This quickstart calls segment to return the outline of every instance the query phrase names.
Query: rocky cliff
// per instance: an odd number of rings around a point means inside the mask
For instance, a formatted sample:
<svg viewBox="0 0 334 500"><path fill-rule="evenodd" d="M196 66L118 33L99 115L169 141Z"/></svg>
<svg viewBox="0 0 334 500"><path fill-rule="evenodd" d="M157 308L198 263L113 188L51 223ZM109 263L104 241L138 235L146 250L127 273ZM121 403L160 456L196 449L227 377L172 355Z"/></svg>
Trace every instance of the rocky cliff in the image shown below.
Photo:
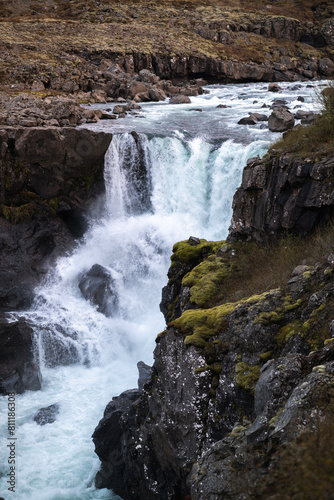
<svg viewBox="0 0 334 500"><path fill-rule="evenodd" d="M1 228L0 249L0 307L3 311L27 307L31 303L33 289L39 282L52 261L75 243L75 239L83 234L86 228L85 212L96 195L104 192L103 175L104 155L112 138L112 134L96 133L82 129L50 127L39 128L3 127L0 131L0 156L1 160L0 173L0 224Z"/></svg>
<svg viewBox="0 0 334 500"><path fill-rule="evenodd" d="M228 242L209 242L193 237L174 246L167 284L163 291L161 309L165 315L167 328L157 336L152 374L142 390L133 390L113 399L92 436L102 467L96 477L96 486L111 488L124 499L230 499L331 498L333 470L327 444L332 433L334 366L333 315L334 307L332 201L333 158L330 143L324 150L325 137L317 143L317 147L302 152L302 140L299 134L299 153L284 153L282 144L275 145L264 159L252 158L244 170L242 184L234 198L233 217ZM319 121L315 127L295 132L307 137L306 142L313 145L312 134L322 126ZM295 138L288 133L285 140L296 145Z"/></svg>

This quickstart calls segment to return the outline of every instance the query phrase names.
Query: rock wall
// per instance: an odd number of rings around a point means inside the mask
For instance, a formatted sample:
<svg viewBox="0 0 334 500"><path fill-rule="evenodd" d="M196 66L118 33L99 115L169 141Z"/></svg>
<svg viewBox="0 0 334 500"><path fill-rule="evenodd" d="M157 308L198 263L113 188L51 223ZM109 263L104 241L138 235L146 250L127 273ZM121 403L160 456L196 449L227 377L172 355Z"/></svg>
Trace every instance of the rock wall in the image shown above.
<svg viewBox="0 0 334 500"><path fill-rule="evenodd" d="M334 351L332 315L334 305L333 266L332 261L315 267L299 266L282 291L276 289L232 303L226 303L212 308L186 310L182 315L170 322L166 330L158 335L151 378L142 391L131 392L131 399L125 393L108 405L104 416L94 433L93 439L102 464L96 480L97 486L111 488L124 499L176 499L190 497L197 500L229 498L233 500L263 498L270 498L275 491L274 477L276 460L286 443L293 443L303 432L315 428L326 413L332 400L331 389L334 379ZM233 245L229 245L227 250L233 252Z"/></svg>
<svg viewBox="0 0 334 500"><path fill-rule="evenodd" d="M74 244L76 238L82 235L87 227L85 213L94 198L104 192L103 175L104 156L113 135L71 128L47 127L42 128L4 127L0 131L0 156L1 160L0 173L0 225L1 229L0 242L0 309L5 310L25 308L31 303L33 290L45 273L51 262Z"/></svg>
<svg viewBox="0 0 334 500"><path fill-rule="evenodd" d="M288 154L281 156L267 156L262 159L257 158L249 159L243 172L242 183L235 193L233 201L233 213L229 235L229 240L248 240L253 239L260 241L270 238L276 238L288 231L295 234L304 235L309 233L317 226L328 221L333 214L334 202L333 194L334 184L334 162L333 158L316 161L311 158L303 159Z"/></svg>

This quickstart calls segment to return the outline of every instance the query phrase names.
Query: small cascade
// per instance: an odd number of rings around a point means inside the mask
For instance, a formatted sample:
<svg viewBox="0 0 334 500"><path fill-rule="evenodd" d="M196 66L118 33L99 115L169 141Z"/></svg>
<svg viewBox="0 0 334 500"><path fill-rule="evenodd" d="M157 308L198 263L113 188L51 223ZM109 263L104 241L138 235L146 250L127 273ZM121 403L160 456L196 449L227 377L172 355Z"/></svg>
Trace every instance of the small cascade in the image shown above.
<svg viewBox="0 0 334 500"><path fill-rule="evenodd" d="M150 203L152 186L151 181L151 166L147 146L147 142L145 136L132 132L133 133L118 134L114 136L105 158L105 180L107 201L106 206L107 216L114 218L118 218L147 212L152 208Z"/></svg>

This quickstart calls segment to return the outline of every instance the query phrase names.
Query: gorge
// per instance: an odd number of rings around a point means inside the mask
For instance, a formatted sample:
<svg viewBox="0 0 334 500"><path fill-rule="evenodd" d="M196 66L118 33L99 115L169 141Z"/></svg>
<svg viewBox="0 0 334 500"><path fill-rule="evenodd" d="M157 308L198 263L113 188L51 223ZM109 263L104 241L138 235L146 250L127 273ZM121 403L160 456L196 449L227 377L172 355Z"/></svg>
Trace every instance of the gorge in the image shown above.
<svg viewBox="0 0 334 500"><path fill-rule="evenodd" d="M167 321L177 321L173 308L192 306L185 289L182 293L185 304L175 307L184 275L204 258L212 259L212 271L216 269L215 253L223 244L204 243L203 237L209 241L226 238L231 218L232 197L241 180L242 170L248 159L263 155L276 135L261 123L250 127L236 124L250 109L255 112L276 99L276 94L268 93L268 85L212 86L209 93L194 98L192 103L175 107L166 103L144 105L142 119L130 116L113 124L114 136L106 135L109 121L102 121L76 130L85 140L81 144L83 160L72 161L78 154L70 154L72 170L54 153L56 169L51 171L59 175L59 165L64 165L69 179L75 179L75 169L81 173L80 184L67 181L66 185L79 191L69 198L77 200L77 205L63 207L68 198L61 179L48 177L48 193L36 174L20 180L23 191L34 182L42 197L47 197L71 236L71 217L64 218L63 211L84 210L88 228L69 255L58 259L41 286L36 289L30 310L10 314L13 326L18 319L34 329L34 353L42 375L41 390L17 395L19 412L18 437L21 443L18 487L21 498L113 498L108 486L125 498L130 494L135 480L139 498L171 498L188 494L190 487L178 478L179 473L167 461L168 479L158 480L160 492L145 483L141 468L138 479L131 467L131 479L123 473L128 457L120 455L119 444L107 450L119 483L110 481L110 466L100 451L103 464L97 483L101 490L95 489L94 479L99 467L90 437L109 400L123 391L137 385L137 363L140 359L151 366L155 337L165 326L159 307L162 288L165 284L171 250L175 242L194 236L201 238L199 247L194 244L195 260L178 264L178 253L175 247L176 276L171 307L170 292L165 290ZM171 327L161 337L158 349L166 345L170 383L185 383L190 374L201 382L198 396L203 390L203 404L207 405L220 373L219 361L210 354L203 355L199 346L183 349L183 338ZM254 322L259 339L268 334L261 331L280 313L289 324L296 322L300 297L282 299L277 292L263 300L253 297L251 314L261 317L261 322ZM104 269L116 301L109 295L111 307L107 315L100 312L94 298L85 299L78 285L97 264ZM98 188L103 197L86 211L87 175L82 167L92 153L101 158L110 143L105 157L104 188ZM241 407L228 412L222 423L210 431L215 440L234 429L241 410L246 420L253 417L252 394L254 381L241 391ZM282 84L282 98L289 100L291 108L299 105L298 97L304 97L304 109L314 109L314 88L305 82L292 89L290 84ZM177 416L179 431L186 434L187 453L195 453L190 428L200 437L201 422L189 424L189 418L198 418L197 402L194 408L184 407L185 417ZM248 353L240 337L241 345L232 347L239 368L246 371L254 363L257 351ZM57 408L54 421L41 426L33 419L39 410L53 405ZM191 393L197 382L190 377L186 390L173 389L170 394ZM39 151L34 150L32 165L43 165L42 142ZM227 340L219 339L228 366L231 362ZM195 455L181 456L182 469L186 459L186 471ZM244 308L245 333L253 323ZM266 340L260 350L268 353L274 340ZM151 458L144 457L136 462L140 468L150 463ZM219 280L224 276L225 258L218 257L219 264L223 264ZM226 401L239 401L239 395L230 393ZM16 221L13 228L29 223L29 219ZM209 403L207 421L215 418ZM103 434L100 440L107 447L110 439ZM177 411L177 400L165 407ZM98 179L101 166L93 157ZM160 390L153 387L145 389L144 395ZM229 261L233 247L226 247L226 257ZM36 456L36 444L42 440L44 444ZM191 494L203 498L193 485ZM212 334L222 321L218 315ZM13 144L17 144L21 132L16 132ZM240 437L247 427L242 419ZM177 445L182 453L182 439L177 438ZM74 130L63 129L62 134L74 134ZM139 132L131 133L134 120ZM141 395L135 390L130 397L136 399ZM15 179L13 163L9 162L10 171ZM94 140L94 148L82 147ZM26 129L25 135L37 133L32 129ZM278 398L272 413L283 400ZM175 365L172 353L181 361ZM258 433L266 432L264 423ZM186 355L186 365L179 357ZM148 481L155 481L154 471ZM228 108L216 107L223 102ZM94 439L100 439L98 429ZM201 307L207 305L202 297Z"/></svg>

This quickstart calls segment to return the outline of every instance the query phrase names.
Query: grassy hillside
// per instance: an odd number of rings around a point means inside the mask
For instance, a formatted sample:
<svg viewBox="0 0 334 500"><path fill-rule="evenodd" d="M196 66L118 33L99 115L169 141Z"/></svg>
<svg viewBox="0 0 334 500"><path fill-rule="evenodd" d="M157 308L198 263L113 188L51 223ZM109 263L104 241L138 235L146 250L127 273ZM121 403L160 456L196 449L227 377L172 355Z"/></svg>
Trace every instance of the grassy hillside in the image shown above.
<svg viewBox="0 0 334 500"><path fill-rule="evenodd" d="M330 2L321 2L313 0L280 0L276 1L258 0L251 2L244 0L199 0L177 1L167 0L146 2L138 0L113 1L103 0L0 0L0 47L2 55L0 66L0 83L24 78L24 72L33 72L35 63L40 71L61 66L75 74L75 67L84 59L91 59L101 54L108 57L114 54L129 54L136 53L186 56L193 55L216 57L224 60L253 61L259 63L268 60L272 62L279 61L282 54L292 57L322 57L322 52L306 44L284 39L280 40L260 35L257 31L270 20L284 16L295 19L304 25L309 22L318 25L334 14L334 9ZM326 55L331 56L331 49L326 50Z"/></svg>

